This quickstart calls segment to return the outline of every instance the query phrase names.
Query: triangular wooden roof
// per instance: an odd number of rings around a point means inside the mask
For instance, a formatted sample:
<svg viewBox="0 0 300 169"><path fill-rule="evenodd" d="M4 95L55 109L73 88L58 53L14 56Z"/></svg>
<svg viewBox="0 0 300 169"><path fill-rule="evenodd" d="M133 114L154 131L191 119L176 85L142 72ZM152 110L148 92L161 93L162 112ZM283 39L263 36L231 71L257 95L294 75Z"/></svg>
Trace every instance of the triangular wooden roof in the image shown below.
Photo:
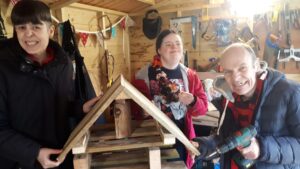
<svg viewBox="0 0 300 169"><path fill-rule="evenodd" d="M91 111L86 115L72 132L69 137L69 138L65 144L63 150L56 160L60 161L64 161L63 160L67 154L76 144L89 129L99 117L112 102L116 99L131 99L144 109L148 113L165 128L170 132L188 148L192 152L197 155L201 153L194 147L182 132L171 120L170 118L163 113L148 99L141 93L131 84L128 81L127 82L121 74L116 81L112 85L108 90L93 107Z"/></svg>

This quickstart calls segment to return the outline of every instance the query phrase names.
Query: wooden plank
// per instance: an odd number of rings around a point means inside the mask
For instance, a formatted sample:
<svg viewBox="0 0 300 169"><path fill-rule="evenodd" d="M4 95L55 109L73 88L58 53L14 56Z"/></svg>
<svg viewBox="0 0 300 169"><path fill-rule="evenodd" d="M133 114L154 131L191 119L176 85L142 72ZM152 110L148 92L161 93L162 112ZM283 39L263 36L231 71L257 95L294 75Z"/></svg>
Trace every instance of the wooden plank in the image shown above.
<svg viewBox="0 0 300 169"><path fill-rule="evenodd" d="M128 97L124 92L122 92L116 97L116 101L117 100L130 99L129 95Z"/></svg>
<svg viewBox="0 0 300 169"><path fill-rule="evenodd" d="M149 161L148 149L135 149L137 150L132 150L116 152L116 151L108 153L99 153L93 154L92 158L92 162L91 166L94 168L104 168L132 166L139 166L143 165L145 167L141 167L138 169L145 168L149 168L148 160ZM163 164L166 160L177 160L179 159L179 155L176 150L177 149L171 148L167 148L169 149L161 149L160 152L161 160Z"/></svg>
<svg viewBox="0 0 300 169"><path fill-rule="evenodd" d="M127 13L113 10L103 8L89 5L87 5L79 3L74 3L69 6L71 7L78 8L88 10L88 11L90 10L99 12L101 11L106 13L118 15L123 16L127 15Z"/></svg>
<svg viewBox="0 0 300 169"><path fill-rule="evenodd" d="M115 151L126 150L142 148L155 147L160 147L164 146L164 145L160 137L161 136L152 136L148 137L140 137L132 138L117 140L112 140L104 142L97 142L89 143L89 144L86 151L88 152L86 153L108 152Z"/></svg>
<svg viewBox="0 0 300 169"><path fill-rule="evenodd" d="M287 79L289 79L297 82L300 83L300 74L286 74Z"/></svg>
<svg viewBox="0 0 300 169"><path fill-rule="evenodd" d="M66 0L62 1L57 1L54 3L50 5L50 9L55 9L62 8L71 4L80 1L78 0Z"/></svg>
<svg viewBox="0 0 300 169"><path fill-rule="evenodd" d="M161 137L164 143L164 144L168 145L169 144L175 144L176 140L174 135L172 134L159 124L156 122L157 130L158 130Z"/></svg>
<svg viewBox="0 0 300 169"><path fill-rule="evenodd" d="M81 154L85 153L89 138L90 135L88 131L78 142L72 149L72 153L75 154Z"/></svg>
<svg viewBox="0 0 300 169"><path fill-rule="evenodd" d="M106 141L113 140L117 139L114 130L104 131L100 130L96 132L93 132L90 137L90 141ZM148 126L150 127L146 127L133 129L133 133L128 137L132 138L136 137L153 136L157 136L160 134L154 126Z"/></svg>
<svg viewBox="0 0 300 169"><path fill-rule="evenodd" d="M155 5L155 0L136 0L150 5Z"/></svg>
<svg viewBox="0 0 300 169"><path fill-rule="evenodd" d="M71 133L68 140L65 144L61 153L58 157L57 160L60 162L62 162L67 154L88 130L98 118L119 94L123 90L124 86L120 85L123 78L122 76L118 78L108 90L100 99L94 106L90 112L86 115Z"/></svg>
<svg viewBox="0 0 300 169"><path fill-rule="evenodd" d="M74 155L73 161L74 169L90 169L91 165L91 155L89 154L76 154L78 155Z"/></svg>
<svg viewBox="0 0 300 169"><path fill-rule="evenodd" d="M173 134L179 140L185 145L187 149L194 153L195 155L199 155L200 154L197 148L194 147L184 134L171 120L168 116L163 113L149 100L131 84L125 80L121 82L124 87L124 92L129 96L140 106L156 120L164 127Z"/></svg>
<svg viewBox="0 0 300 169"><path fill-rule="evenodd" d="M131 115L130 106L129 102L124 99L120 100L115 100L114 105L114 114L115 128L116 138L120 139L122 138L126 138L130 136L132 132L131 121Z"/></svg>
<svg viewBox="0 0 300 169"><path fill-rule="evenodd" d="M149 148L149 168L152 169L161 169L161 159L160 148L158 147L153 147Z"/></svg>

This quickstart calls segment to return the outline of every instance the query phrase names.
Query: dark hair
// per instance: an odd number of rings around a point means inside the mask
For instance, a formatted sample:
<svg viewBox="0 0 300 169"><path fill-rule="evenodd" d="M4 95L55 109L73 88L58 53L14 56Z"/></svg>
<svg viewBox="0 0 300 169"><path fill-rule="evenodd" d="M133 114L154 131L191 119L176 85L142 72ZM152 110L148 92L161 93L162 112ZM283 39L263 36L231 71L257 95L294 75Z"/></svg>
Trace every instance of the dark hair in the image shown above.
<svg viewBox="0 0 300 169"><path fill-rule="evenodd" d="M156 40L156 51L157 55L159 55L158 50L161 46L163 39L170 34L174 34L178 35L177 34L174 30L168 29L166 29L162 31L158 36Z"/></svg>
<svg viewBox="0 0 300 169"><path fill-rule="evenodd" d="M51 24L52 22L51 16L50 9L46 4L40 1L36 0L21 0L13 7L11 15L11 19L13 26L27 23L40 24L41 24L41 21L47 22Z"/></svg>

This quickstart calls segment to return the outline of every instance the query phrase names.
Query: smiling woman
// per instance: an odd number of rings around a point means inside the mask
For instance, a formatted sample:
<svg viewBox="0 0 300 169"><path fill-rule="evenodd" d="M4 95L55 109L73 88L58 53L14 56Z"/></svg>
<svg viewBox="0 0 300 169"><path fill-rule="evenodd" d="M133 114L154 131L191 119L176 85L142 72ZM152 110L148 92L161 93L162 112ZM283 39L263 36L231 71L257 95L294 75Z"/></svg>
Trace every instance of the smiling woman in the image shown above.
<svg viewBox="0 0 300 169"><path fill-rule="evenodd" d="M151 66L147 65L136 74L133 84L151 100L153 100L154 104L163 112L168 115L181 130L185 132L186 136L190 139L195 138L195 133L191 117L205 114L207 109L207 98L200 80L195 72L181 64L180 61L183 56L183 47L181 37L172 30L163 30L156 39L156 51L157 55L154 56ZM191 157L183 145L177 139L175 146L182 160L186 162L188 168L191 168L193 162ZM140 109L133 108L132 111L136 119L141 118Z"/></svg>

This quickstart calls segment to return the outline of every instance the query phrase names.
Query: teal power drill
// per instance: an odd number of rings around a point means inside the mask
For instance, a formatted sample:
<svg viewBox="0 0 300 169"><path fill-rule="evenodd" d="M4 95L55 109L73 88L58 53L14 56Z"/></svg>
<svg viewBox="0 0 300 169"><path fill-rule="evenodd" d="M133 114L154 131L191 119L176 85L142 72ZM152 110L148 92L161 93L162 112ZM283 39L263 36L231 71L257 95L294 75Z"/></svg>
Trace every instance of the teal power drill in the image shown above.
<svg viewBox="0 0 300 169"><path fill-rule="evenodd" d="M224 143L219 146L217 146L216 151L211 154L208 156L206 157L209 158L214 156L217 154L223 154L235 148L240 146L242 147L246 147L250 145L251 143L251 138L255 137L257 135L257 131L254 126L250 125L250 126L240 129L242 130L237 131L232 135L229 137L225 139ZM238 152L233 158L238 166L242 168L250 168L255 162L254 160L250 160L243 158L243 156L239 153Z"/></svg>

